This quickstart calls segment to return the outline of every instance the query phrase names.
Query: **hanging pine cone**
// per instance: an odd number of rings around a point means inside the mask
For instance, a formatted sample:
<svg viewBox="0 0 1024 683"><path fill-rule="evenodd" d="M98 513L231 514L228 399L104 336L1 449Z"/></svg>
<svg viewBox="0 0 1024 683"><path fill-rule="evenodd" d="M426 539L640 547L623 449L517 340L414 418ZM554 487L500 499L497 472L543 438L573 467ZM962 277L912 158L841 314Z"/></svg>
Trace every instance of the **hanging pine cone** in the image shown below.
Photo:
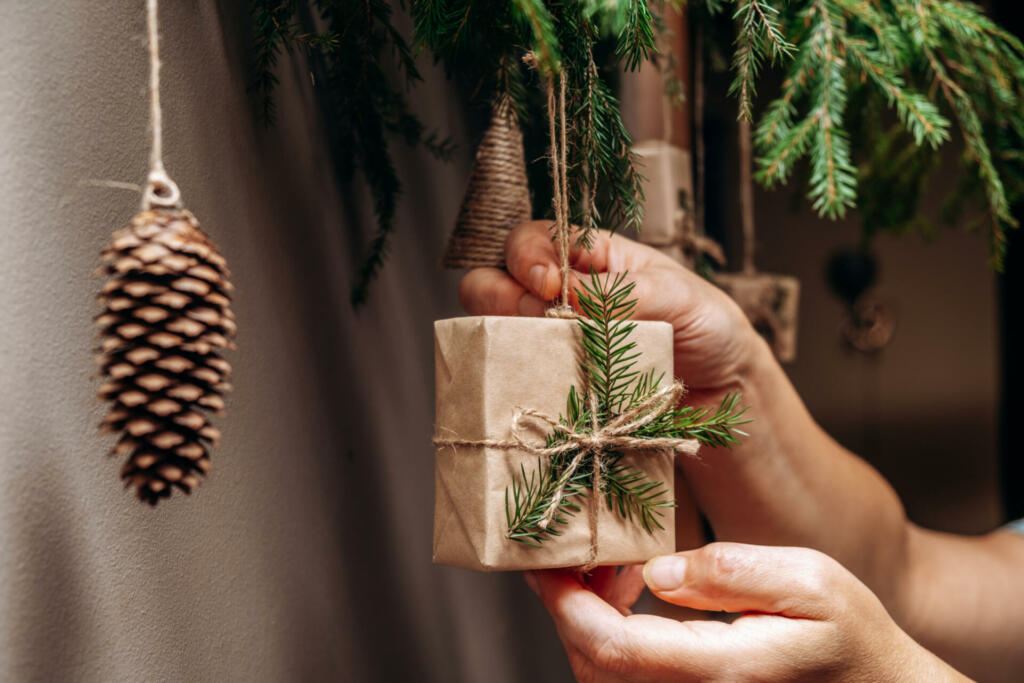
<svg viewBox="0 0 1024 683"><path fill-rule="evenodd" d="M176 487L189 494L210 467L209 447L217 442L221 433L207 421L204 411L222 412L230 365L218 355L220 349L231 348L236 326L229 305L231 289L226 262L190 212L179 208L152 208L136 213L128 226L114 233L110 245L102 251L102 272L109 277L99 297L106 310L95 319L102 337L99 361L106 381L99 390L100 397L113 403L100 429L123 434L111 453L128 457L120 474L127 485L135 485L139 499L154 505Z"/></svg>

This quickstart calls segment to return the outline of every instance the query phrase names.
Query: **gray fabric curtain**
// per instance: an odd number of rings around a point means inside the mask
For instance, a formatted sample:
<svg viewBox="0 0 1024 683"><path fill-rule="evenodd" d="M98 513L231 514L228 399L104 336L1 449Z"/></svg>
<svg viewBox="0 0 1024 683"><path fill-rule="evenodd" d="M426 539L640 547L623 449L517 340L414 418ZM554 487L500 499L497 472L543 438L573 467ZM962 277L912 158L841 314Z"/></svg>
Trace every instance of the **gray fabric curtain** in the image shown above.
<svg viewBox="0 0 1024 683"><path fill-rule="evenodd" d="M347 302L358 224L367 235L374 221L366 196L339 200L308 75L300 58L282 58L278 124L268 130L254 122L254 105L246 94L247 20L245 2L161 2L165 160L186 201L229 260L237 288L238 352L231 354L235 384L212 474L191 499L176 498L154 510L138 504L118 483L119 462L103 457L112 442L94 430L104 410L95 400L92 358L96 252L137 207L137 194L79 184L91 180L142 181L148 161L144 2L7 2L0 28L0 195L2 199L0 405L0 681L286 681L325 680L510 681L567 679L568 668L546 615L520 578L435 567L431 564L433 372L432 319L456 314L456 276L438 268L446 231L454 218L472 154L464 138L458 163L444 165L395 143L405 187L394 252L365 309L355 314ZM461 116L439 73L429 72L432 86L416 92L416 108L434 125L461 136Z"/></svg>

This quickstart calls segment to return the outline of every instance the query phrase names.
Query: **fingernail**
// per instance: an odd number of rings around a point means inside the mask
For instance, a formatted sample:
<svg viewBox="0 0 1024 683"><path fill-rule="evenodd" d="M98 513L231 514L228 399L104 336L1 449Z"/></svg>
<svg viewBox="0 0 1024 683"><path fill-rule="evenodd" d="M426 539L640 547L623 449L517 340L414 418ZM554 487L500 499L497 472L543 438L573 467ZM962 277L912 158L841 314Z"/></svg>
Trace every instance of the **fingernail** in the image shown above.
<svg viewBox="0 0 1024 683"><path fill-rule="evenodd" d="M543 297L548 267L542 264L537 264L530 269L529 276L529 285L534 292Z"/></svg>
<svg viewBox="0 0 1024 683"><path fill-rule="evenodd" d="M524 579L527 584L534 593L539 595L539 592L537 578L533 572L528 571L524 573Z"/></svg>
<svg viewBox="0 0 1024 683"><path fill-rule="evenodd" d="M653 559L645 566L644 577L646 582L652 590L662 592L673 590L678 588L684 583L686 570L686 558L679 556L666 556Z"/></svg>

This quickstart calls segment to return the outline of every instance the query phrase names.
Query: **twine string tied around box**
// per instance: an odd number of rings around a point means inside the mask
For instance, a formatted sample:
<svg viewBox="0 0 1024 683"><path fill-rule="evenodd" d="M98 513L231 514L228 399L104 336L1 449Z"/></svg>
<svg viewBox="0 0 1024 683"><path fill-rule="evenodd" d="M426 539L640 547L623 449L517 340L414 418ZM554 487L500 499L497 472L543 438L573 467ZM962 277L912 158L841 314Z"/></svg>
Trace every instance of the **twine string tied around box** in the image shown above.
<svg viewBox="0 0 1024 683"><path fill-rule="evenodd" d="M596 398L591 394L591 425L583 429L568 425L539 410L524 408L517 409L511 424L511 439L488 439L434 438L434 446L447 447L495 448L506 450L515 449L540 457L550 458L575 451L574 456L560 475L551 500L537 526L545 530L553 521L566 497L566 488L588 455L592 455L593 469L589 514L590 540L587 559L583 566L585 572L595 567L598 554L598 507L603 478L602 468L604 457L610 450L623 449L644 453L669 452L694 456L699 450L699 440L668 437L646 437L636 435L641 429L656 420L676 405L685 392L683 385L676 381L654 391L629 409L603 425L599 424ZM530 419L545 425L562 437L562 442L552 445L532 443L523 436L523 426Z"/></svg>

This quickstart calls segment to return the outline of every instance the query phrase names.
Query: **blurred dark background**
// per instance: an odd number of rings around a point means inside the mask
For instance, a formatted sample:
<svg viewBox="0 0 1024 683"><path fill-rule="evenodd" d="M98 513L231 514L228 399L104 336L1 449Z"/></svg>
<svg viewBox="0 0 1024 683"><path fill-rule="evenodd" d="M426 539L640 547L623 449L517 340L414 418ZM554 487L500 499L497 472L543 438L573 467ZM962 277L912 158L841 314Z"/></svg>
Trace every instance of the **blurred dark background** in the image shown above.
<svg viewBox="0 0 1024 683"><path fill-rule="evenodd" d="M871 294L891 308L896 325L892 340L883 350L867 354L850 349L840 334L847 308L828 283L827 267L837 253L856 251L862 243L861 217L855 211L842 221L819 219L803 196L805 189L798 174L791 185L771 191L755 188L758 270L798 276L802 285L797 359L785 368L818 421L840 442L875 465L898 490L912 519L926 526L965 533L985 532L1006 520L1024 516L1024 458L1016 421L1024 408L1024 363L1019 356L1022 338L1019 305L1024 280L1021 231L1010 231L1005 272L999 275L989 268L987 237L983 232L969 232L960 224L940 228L928 238L912 231L902 235L876 234L869 246L878 273ZM730 269L739 269L742 249L738 195L736 104L726 93L732 77L712 55L708 60L706 132L707 156L706 212L708 233L723 243L730 258ZM955 182L956 144L944 151L943 164L921 197L921 209L932 218ZM1017 4L1005 0L988 4L995 17L1018 36L1024 28Z"/></svg>
<svg viewBox="0 0 1024 683"><path fill-rule="evenodd" d="M1024 439L1016 421L1024 414L1024 361L1021 357L1021 351L1024 347L1024 331L1022 327L1020 303L1024 292L1024 242L1019 229L1009 235L1009 246L1005 272L1000 278L1000 335L1001 383L1000 444L1002 487L1005 507L1010 519L1024 518ZM1018 3L1006 0L994 0L993 9L994 17L1017 36L1024 36L1024 19ZM1016 206L1015 213L1018 219L1024 215L1024 207Z"/></svg>

